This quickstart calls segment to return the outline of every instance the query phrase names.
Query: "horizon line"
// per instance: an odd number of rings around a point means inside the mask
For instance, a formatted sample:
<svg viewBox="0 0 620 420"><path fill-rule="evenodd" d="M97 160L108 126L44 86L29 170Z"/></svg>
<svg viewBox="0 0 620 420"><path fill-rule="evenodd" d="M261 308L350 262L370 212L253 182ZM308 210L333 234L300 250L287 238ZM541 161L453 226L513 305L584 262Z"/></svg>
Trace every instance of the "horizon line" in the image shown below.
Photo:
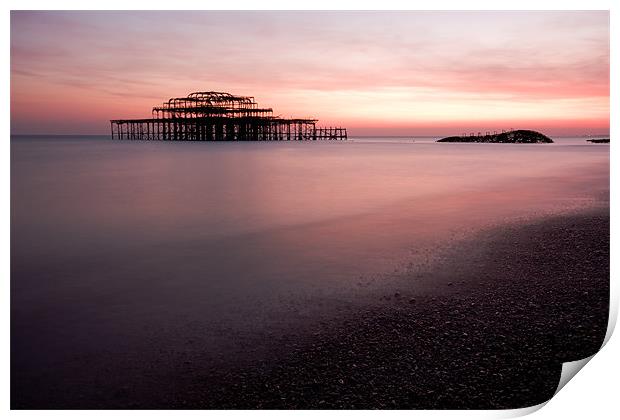
<svg viewBox="0 0 620 420"><path fill-rule="evenodd" d="M38 137L67 136L86 136L111 137L109 133L103 134L67 133L10 133L10 136L28 136L33 137L40 136ZM452 134L430 135L421 134L399 135L385 135L381 134L373 135L353 135L349 134L349 137L368 138L375 138L379 137L386 138L400 138L423 137L428 138L454 136L456 134L450 133ZM609 137L611 133L592 133L565 135L548 135L554 137L586 137L605 136ZM511 131L510 129L505 132ZM520 129L515 129L515 131Z"/></svg>

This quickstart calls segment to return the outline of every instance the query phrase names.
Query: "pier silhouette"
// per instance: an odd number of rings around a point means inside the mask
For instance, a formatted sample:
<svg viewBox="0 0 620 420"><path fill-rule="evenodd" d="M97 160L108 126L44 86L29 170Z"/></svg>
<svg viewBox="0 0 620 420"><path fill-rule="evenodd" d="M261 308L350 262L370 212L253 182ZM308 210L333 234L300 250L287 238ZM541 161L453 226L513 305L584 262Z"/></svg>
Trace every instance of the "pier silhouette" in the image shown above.
<svg viewBox="0 0 620 420"><path fill-rule="evenodd" d="M153 140L222 141L244 141L347 140L347 129L340 127L316 127L317 119L291 118L283 118L273 114L273 108L260 108L254 97L233 95L228 93L211 91L190 93L187 97L173 98L152 109L152 117L143 119L118 119L110 121L112 139Z"/></svg>

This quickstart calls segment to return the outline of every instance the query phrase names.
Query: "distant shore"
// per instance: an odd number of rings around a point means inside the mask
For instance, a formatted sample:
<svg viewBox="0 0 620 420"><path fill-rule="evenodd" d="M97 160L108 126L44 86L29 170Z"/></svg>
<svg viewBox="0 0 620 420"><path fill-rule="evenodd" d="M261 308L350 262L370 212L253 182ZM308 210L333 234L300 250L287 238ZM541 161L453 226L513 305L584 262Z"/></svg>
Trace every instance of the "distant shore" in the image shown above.
<svg viewBox="0 0 620 420"><path fill-rule="evenodd" d="M416 295L415 279L390 295L378 296L375 305L361 308L350 317L273 343L273 358L255 366L230 368L207 373L190 394L181 393L160 404L144 404L144 407L233 408L303 408L506 409L531 406L551 399L558 384L562 362L580 359L594 354L602 344L607 325L609 286L609 211L602 209L566 216L556 216L522 225L511 225L485 232L451 250L441 264L423 275L437 284L436 293Z"/></svg>

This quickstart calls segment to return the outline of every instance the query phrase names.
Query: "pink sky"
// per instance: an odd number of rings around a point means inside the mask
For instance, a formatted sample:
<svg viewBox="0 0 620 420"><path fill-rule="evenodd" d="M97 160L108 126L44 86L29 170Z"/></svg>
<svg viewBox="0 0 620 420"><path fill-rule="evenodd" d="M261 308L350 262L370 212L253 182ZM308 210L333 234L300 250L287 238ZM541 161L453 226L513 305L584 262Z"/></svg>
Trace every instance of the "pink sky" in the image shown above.
<svg viewBox="0 0 620 420"><path fill-rule="evenodd" d="M11 129L13 134L109 134L109 119L151 116L151 108L171 97L183 96L194 91L214 90L255 97L261 105L272 107L278 115L319 118L319 125L347 126L350 135L445 135L510 128L530 128L552 135L606 134L609 130L609 15L608 11L394 12L11 12Z"/></svg>

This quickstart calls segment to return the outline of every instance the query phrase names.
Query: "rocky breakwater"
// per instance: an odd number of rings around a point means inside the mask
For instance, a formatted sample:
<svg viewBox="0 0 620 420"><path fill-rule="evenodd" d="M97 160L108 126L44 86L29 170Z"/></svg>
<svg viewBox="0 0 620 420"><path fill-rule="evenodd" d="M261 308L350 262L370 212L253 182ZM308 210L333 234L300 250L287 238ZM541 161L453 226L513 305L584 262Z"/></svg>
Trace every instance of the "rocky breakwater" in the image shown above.
<svg viewBox="0 0 620 420"><path fill-rule="evenodd" d="M437 140L437 142L444 142L448 143L452 142L467 143L530 143L553 143L553 140L541 133L530 130L514 130L497 134L493 134L474 136L456 136L448 137Z"/></svg>

